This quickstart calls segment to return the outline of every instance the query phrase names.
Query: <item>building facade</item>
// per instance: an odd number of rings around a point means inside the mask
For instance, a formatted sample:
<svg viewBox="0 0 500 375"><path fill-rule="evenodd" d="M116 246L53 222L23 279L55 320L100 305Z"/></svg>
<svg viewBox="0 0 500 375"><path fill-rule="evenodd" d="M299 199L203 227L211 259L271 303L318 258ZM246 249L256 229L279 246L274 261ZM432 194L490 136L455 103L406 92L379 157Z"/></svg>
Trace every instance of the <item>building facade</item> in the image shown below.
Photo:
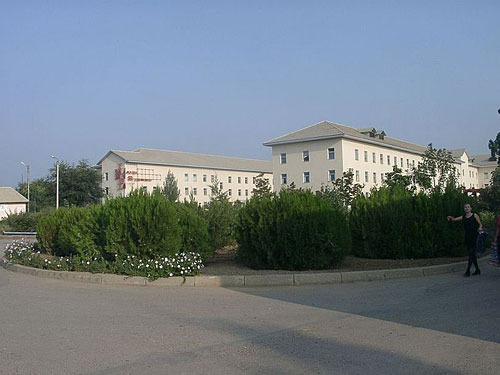
<svg viewBox="0 0 500 375"><path fill-rule="evenodd" d="M0 187L0 220L5 218L11 214L16 214L26 212L26 208L28 201L26 198L11 187Z"/></svg>
<svg viewBox="0 0 500 375"><path fill-rule="evenodd" d="M169 171L175 176L180 193L179 200L189 199L192 195L198 203L205 203L210 200L212 184L217 183L232 201L245 201L251 197L255 184L255 178L261 174L272 184L272 165L270 161L245 159L221 156L142 148L134 151L125 151L111 150L97 163L101 167L102 185L105 197L127 196L132 191L136 189L143 189L148 192L152 192L156 189L162 188L166 177Z"/></svg>
<svg viewBox="0 0 500 375"><path fill-rule="evenodd" d="M315 191L339 177L345 172L349 171L353 173L355 182L364 185L364 192L368 192L373 187L381 186L387 173L392 172L395 165L408 174L422 160L426 147L388 137L384 131L379 131L374 128L363 128L359 129L327 121L323 121L263 143L272 148L273 184L275 192L292 183L297 187L306 188ZM488 185L497 161L489 161L487 155L470 156L464 148L459 150L451 150L459 176L459 184L469 189L478 189Z"/></svg>

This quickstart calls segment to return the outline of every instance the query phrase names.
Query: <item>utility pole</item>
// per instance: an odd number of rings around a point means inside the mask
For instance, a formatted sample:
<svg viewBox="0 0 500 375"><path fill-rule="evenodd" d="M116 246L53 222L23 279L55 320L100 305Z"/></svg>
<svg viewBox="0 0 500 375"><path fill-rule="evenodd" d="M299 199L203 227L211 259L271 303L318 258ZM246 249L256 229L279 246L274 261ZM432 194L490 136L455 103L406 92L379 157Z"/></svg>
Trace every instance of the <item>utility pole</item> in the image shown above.
<svg viewBox="0 0 500 375"><path fill-rule="evenodd" d="M25 163L22 160L21 164L25 166L27 170L27 197L28 201L27 206L27 212L30 212L30 165Z"/></svg>
<svg viewBox="0 0 500 375"><path fill-rule="evenodd" d="M58 210L59 206L59 159L53 155L50 157L56 160L56 210Z"/></svg>

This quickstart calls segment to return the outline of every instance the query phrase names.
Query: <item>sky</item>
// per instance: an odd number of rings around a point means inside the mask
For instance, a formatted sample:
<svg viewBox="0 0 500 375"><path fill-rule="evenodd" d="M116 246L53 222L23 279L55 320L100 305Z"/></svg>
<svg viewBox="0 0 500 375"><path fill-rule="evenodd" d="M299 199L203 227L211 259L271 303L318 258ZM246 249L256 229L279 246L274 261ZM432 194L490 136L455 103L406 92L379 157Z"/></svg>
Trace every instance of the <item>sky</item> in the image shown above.
<svg viewBox="0 0 500 375"><path fill-rule="evenodd" d="M385 131L388 136L424 145L432 142L435 147L466 148L471 154L488 153L487 143L500 129L500 1L236 1L41 1L0 1L0 186L14 186L27 176L21 161L31 165L31 179L46 176L55 156L70 163L86 158L93 165L111 149L132 150L143 147L262 159L271 159L271 149L262 145L265 141L323 120L328 120L356 127L372 126Z"/></svg>

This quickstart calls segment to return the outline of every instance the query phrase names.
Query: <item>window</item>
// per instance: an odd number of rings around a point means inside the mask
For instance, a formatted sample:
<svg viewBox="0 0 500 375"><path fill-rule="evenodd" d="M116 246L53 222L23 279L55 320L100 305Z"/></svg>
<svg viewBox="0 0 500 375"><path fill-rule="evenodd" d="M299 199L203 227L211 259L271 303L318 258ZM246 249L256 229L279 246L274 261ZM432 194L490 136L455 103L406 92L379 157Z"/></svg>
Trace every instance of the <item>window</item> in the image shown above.
<svg viewBox="0 0 500 375"><path fill-rule="evenodd" d="M487 179L488 178L488 174L486 171L484 174L484 178Z"/></svg>
<svg viewBox="0 0 500 375"><path fill-rule="evenodd" d="M403 168L404 164L404 159L402 158L400 158L401 168Z"/></svg>
<svg viewBox="0 0 500 375"><path fill-rule="evenodd" d="M383 154L380 154L380 164L384 164L384 159Z"/></svg>
<svg viewBox="0 0 500 375"><path fill-rule="evenodd" d="M185 173L184 176L184 181L187 181L185 182L189 181L189 177L188 173Z"/></svg>
<svg viewBox="0 0 500 375"><path fill-rule="evenodd" d="M390 155L387 155L387 164L390 165L391 165L391 160Z"/></svg>
<svg viewBox="0 0 500 375"><path fill-rule="evenodd" d="M248 177L245 177L245 184L248 184Z"/></svg>
<svg viewBox="0 0 500 375"><path fill-rule="evenodd" d="M359 182L360 180L360 175L359 170L356 170L355 175L356 182Z"/></svg>
<svg viewBox="0 0 500 375"><path fill-rule="evenodd" d="M256 181L256 177L253 177L253 183L255 186Z"/></svg>
<svg viewBox="0 0 500 375"><path fill-rule="evenodd" d="M465 176L465 172L463 168L462 171L462 176Z"/></svg>
<svg viewBox="0 0 500 375"><path fill-rule="evenodd" d="M207 182L207 175L203 175L203 182Z"/></svg>
<svg viewBox="0 0 500 375"><path fill-rule="evenodd" d="M228 189L228 195L231 196L232 196L232 189Z"/></svg>
<svg viewBox="0 0 500 375"><path fill-rule="evenodd" d="M241 196L241 189L238 189L238 196Z"/></svg>
<svg viewBox="0 0 500 375"><path fill-rule="evenodd" d="M107 171L105 174L105 181L109 181L109 175Z"/></svg>
<svg viewBox="0 0 500 375"><path fill-rule="evenodd" d="M280 163L282 164L286 164L286 153L281 153L280 156Z"/></svg>
<svg viewBox="0 0 500 375"><path fill-rule="evenodd" d="M352 173L353 173L353 168L349 168L349 172Z"/></svg>
<svg viewBox="0 0 500 375"><path fill-rule="evenodd" d="M374 171L373 176L373 183L376 184L377 182L377 175Z"/></svg>
<svg viewBox="0 0 500 375"><path fill-rule="evenodd" d="M367 171L365 171L365 182L367 182L368 184L369 180L369 175Z"/></svg>
<svg viewBox="0 0 500 375"><path fill-rule="evenodd" d="M108 196L109 194L109 187L105 187L105 195Z"/></svg>
<svg viewBox="0 0 500 375"><path fill-rule="evenodd" d="M145 192L149 191L147 190L147 186L142 186L142 190Z"/></svg>
<svg viewBox="0 0 500 375"><path fill-rule="evenodd" d="M193 190L193 195L196 196L197 194L197 188L193 188L192 192Z"/></svg>
<svg viewBox="0 0 500 375"><path fill-rule="evenodd" d="M303 182L306 183L310 183L310 172L303 172Z"/></svg>
<svg viewBox="0 0 500 375"><path fill-rule="evenodd" d="M189 189L187 186L185 189L185 195L189 195Z"/></svg>
<svg viewBox="0 0 500 375"><path fill-rule="evenodd" d="M381 182L384 182L385 177L384 173L381 173Z"/></svg>
<svg viewBox="0 0 500 375"><path fill-rule="evenodd" d="M357 149L355 149L355 160L357 160L358 162L359 158L359 150Z"/></svg>
<svg viewBox="0 0 500 375"><path fill-rule="evenodd" d="M223 188L223 184L221 181L219 184L221 191Z"/></svg>
<svg viewBox="0 0 500 375"><path fill-rule="evenodd" d="M228 176L228 183L231 183L232 181L232 180L231 176Z"/></svg>
<svg viewBox="0 0 500 375"><path fill-rule="evenodd" d="M214 183L215 181L215 176L213 175L211 175L211 183Z"/></svg>
<svg viewBox="0 0 500 375"><path fill-rule="evenodd" d="M245 188L245 196L249 197L248 196L248 192L249 193L247 188L246 190Z"/></svg>
<svg viewBox="0 0 500 375"><path fill-rule="evenodd" d="M281 184L287 184L287 174L281 174Z"/></svg>
<svg viewBox="0 0 500 375"><path fill-rule="evenodd" d="M412 166L415 167L415 160L412 160Z"/></svg>
<svg viewBox="0 0 500 375"><path fill-rule="evenodd" d="M208 191L207 188L204 188L203 191L204 196L207 196L208 195Z"/></svg>
<svg viewBox="0 0 500 375"><path fill-rule="evenodd" d="M328 181L334 182L336 180L335 175L335 170L329 170L328 175Z"/></svg>
<svg viewBox="0 0 500 375"><path fill-rule="evenodd" d="M335 159L335 150L332 146L331 148L328 148L328 159L331 160Z"/></svg>
<svg viewBox="0 0 500 375"><path fill-rule="evenodd" d="M193 182L197 182L197 174L193 174L192 178L193 176Z"/></svg>
<svg viewBox="0 0 500 375"><path fill-rule="evenodd" d="M368 152L366 151L364 151L364 161L367 162L368 162Z"/></svg>
<svg viewBox="0 0 500 375"><path fill-rule="evenodd" d="M309 151L305 150L307 151L303 151L302 155L304 163L305 162L309 162Z"/></svg>
<svg viewBox="0 0 500 375"><path fill-rule="evenodd" d="M394 160L394 166L398 167L397 166L397 158L395 155Z"/></svg>
<svg viewBox="0 0 500 375"><path fill-rule="evenodd" d="M376 163L376 153L372 153L372 162L375 163Z"/></svg>
<svg viewBox="0 0 500 375"><path fill-rule="evenodd" d="M409 159L406 159L407 164L407 168L411 167L410 166L410 164Z"/></svg>
<svg viewBox="0 0 500 375"><path fill-rule="evenodd" d="M238 184L241 184L241 177L239 177L237 178Z"/></svg>

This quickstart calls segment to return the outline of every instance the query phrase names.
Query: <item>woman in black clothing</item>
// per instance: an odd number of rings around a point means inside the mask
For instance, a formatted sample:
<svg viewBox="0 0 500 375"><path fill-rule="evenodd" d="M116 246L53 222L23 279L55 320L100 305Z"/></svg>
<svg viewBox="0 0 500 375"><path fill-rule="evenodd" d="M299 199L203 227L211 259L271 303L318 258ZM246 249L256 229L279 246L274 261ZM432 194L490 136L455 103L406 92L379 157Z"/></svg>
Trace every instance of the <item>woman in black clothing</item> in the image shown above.
<svg viewBox="0 0 500 375"><path fill-rule="evenodd" d="M476 242L479 231L482 231L482 224L479 215L472 213L472 209L470 204L465 204L464 209L465 213L461 216L457 217L447 216L448 221L463 221L465 232L465 240L467 248L468 258L468 266L464 276L469 278L470 274L471 265L474 264L475 268L475 272L471 275L479 275L480 271L477 260L476 253Z"/></svg>

